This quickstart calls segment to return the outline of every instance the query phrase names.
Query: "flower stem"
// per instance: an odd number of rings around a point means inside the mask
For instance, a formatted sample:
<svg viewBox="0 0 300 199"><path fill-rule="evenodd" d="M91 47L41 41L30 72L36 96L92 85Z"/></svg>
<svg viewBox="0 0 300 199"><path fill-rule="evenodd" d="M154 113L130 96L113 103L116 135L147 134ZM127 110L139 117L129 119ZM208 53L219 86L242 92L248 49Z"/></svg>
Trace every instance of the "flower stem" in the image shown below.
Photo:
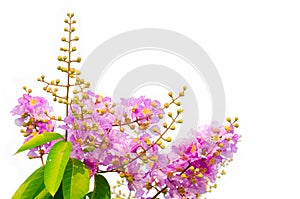
<svg viewBox="0 0 300 199"><path fill-rule="evenodd" d="M71 39L72 28L71 24L72 26L71 18L72 20L72 15L69 16L69 20L68 25L69 25L68 34L68 58L67 62L68 66L67 75L66 96L66 118L69 114L69 99L70 85L70 74L71 58L71 44L72 38ZM65 133L65 139L67 142L68 136L68 130L66 130Z"/></svg>

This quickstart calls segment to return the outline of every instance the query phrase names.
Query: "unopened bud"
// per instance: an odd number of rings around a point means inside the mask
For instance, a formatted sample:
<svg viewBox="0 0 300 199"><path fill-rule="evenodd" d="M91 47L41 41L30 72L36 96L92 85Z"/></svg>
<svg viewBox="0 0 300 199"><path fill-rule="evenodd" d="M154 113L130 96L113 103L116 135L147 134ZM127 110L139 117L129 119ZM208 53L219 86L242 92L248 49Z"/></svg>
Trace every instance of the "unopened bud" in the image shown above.
<svg viewBox="0 0 300 199"><path fill-rule="evenodd" d="M174 103L178 106L182 105L181 104L181 102L179 101Z"/></svg>
<svg viewBox="0 0 300 199"><path fill-rule="evenodd" d="M177 109L177 113L179 114L183 112L183 109L181 108L179 109Z"/></svg>
<svg viewBox="0 0 300 199"><path fill-rule="evenodd" d="M184 172L182 175L181 173L181 178L185 179L186 177L187 179L187 176Z"/></svg>
<svg viewBox="0 0 300 199"><path fill-rule="evenodd" d="M172 138L171 137L167 137L165 140L165 141L170 142L172 141Z"/></svg>
<svg viewBox="0 0 300 199"><path fill-rule="evenodd" d="M197 176L198 178L202 178L203 176L202 172L201 174L200 172Z"/></svg>
<svg viewBox="0 0 300 199"><path fill-rule="evenodd" d="M59 56L57 57L58 61L63 61L63 57L61 56Z"/></svg>
<svg viewBox="0 0 300 199"><path fill-rule="evenodd" d="M176 121L178 123L183 123L183 118L182 120L181 118Z"/></svg>

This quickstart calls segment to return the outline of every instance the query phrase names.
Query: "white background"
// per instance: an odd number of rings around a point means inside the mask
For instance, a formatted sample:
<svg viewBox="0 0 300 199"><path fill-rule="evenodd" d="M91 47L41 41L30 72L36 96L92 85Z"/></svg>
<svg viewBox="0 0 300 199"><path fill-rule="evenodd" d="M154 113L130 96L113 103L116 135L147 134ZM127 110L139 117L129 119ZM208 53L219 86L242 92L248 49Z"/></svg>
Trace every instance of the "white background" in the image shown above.
<svg viewBox="0 0 300 199"><path fill-rule="evenodd" d="M24 84L33 88L35 94L45 94L39 90L43 87L34 80L42 73L55 78L57 62L56 58L59 53L60 39L63 33L65 13L69 11L75 12L77 20L77 33L80 37L78 49L83 59L102 42L120 33L139 28L160 28L169 29L185 35L199 44L208 54L216 65L224 85L226 96L226 115L231 116L239 115L240 121L240 132L243 138L233 162L226 170L228 174L219 181L217 190L212 194L208 195L210 199L228 198L233 199L274 198L300 198L299 189L299 144L300 138L299 125L300 99L299 95L300 33L300 5L295 1L256 0L248 1L194 1L158 0L144 1L140 0L98 2L94 1L54 1L47 3L39 1L0 1L0 52L1 63L0 133L1 137L0 150L0 198L9 198L30 173L41 164L36 160L27 160L25 153L12 155L22 143L23 139L14 123L14 119L9 112L16 104Z"/></svg>

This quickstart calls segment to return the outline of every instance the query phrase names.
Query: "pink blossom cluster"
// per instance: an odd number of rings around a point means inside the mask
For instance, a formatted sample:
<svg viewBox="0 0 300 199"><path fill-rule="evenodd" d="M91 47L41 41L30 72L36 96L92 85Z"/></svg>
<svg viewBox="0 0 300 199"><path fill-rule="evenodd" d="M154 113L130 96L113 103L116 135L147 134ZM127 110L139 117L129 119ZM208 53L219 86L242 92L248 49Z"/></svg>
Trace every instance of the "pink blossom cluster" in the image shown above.
<svg viewBox="0 0 300 199"><path fill-rule="evenodd" d="M208 125L199 128L199 129L192 132L192 139L186 139L173 146L171 154L167 155L165 162L157 167L153 174L150 174L152 181L152 185L158 184L161 187L167 186L167 191L166 198L179 198L183 197L190 198L196 198L196 196L206 193L209 183L215 183L217 177L219 173L219 170L223 164L231 159L233 154L237 150L236 146L239 136L234 131L234 126L232 125L224 127L213 125Z"/></svg>
<svg viewBox="0 0 300 199"><path fill-rule="evenodd" d="M52 158L58 154L66 156L61 159L70 161L69 157L78 159L85 171L89 171L90 177L96 177L100 174L113 172L118 174L121 178L122 184L127 186L130 192L128 198L133 194L137 198L141 199L174 198L194 199L199 198L215 186L215 181L223 172L221 168L229 162L237 149L237 143L240 137L235 131L238 126L237 117L233 120L226 118L229 124L225 126L216 124L205 125L189 132L180 132L190 136L184 139L176 140L171 146L171 151L166 152L165 148L172 140L172 132L183 122L180 98L184 96L186 87L175 96L172 92L168 93L170 101L163 104L157 100L148 99L144 96L119 99L119 103L113 103L111 97L104 97L88 90L90 83L80 78L81 71L73 67L73 63L81 63L81 57L74 58L73 54L78 50L73 43L79 40L78 36L73 36L75 20L74 13L68 13L64 23L68 25L63 30L68 34L60 39L65 44L60 48L61 54L56 58L60 63L56 69L66 75L65 82L58 79L48 81L43 74L37 80L44 84L43 90L52 95L54 101L64 106L65 110L64 116L57 116L53 113L53 109L47 100L41 97L31 95L32 90L22 87L26 92L18 101L18 105L10 112L18 117L15 121L25 139L21 152L32 147L28 154L28 158L40 158L43 164L43 155L48 154L47 162L44 169L49 168L47 173L52 173L51 167L62 166L59 170L64 171L64 179L58 178L52 181L52 174L50 179L44 180L44 184L51 195L60 194L58 183L69 177L66 173L61 163L54 164ZM68 184L62 191L63 195L75 194L79 197L92 193L92 198L97 197L99 188L95 185L93 192L88 193L82 190L77 193L73 192L73 185ZM111 194L120 199L125 195L116 192L113 185ZM17 191L17 195L22 195L26 190L22 184L21 189ZM55 146L62 146L61 143L66 147L57 152ZM48 138L41 141L41 137ZM111 195L108 189L107 195Z"/></svg>
<svg viewBox="0 0 300 199"><path fill-rule="evenodd" d="M29 94L25 94L17 100L19 104L10 112L14 115L18 115L20 117L15 120L15 124L18 126L22 126L21 132L25 138L26 136L25 142L29 141L34 135L41 134L45 132L54 132L54 125L52 121L47 114L52 112L53 108L50 106L48 101L42 97L33 97ZM54 143L55 142L51 142L42 146L33 148L29 150L28 157L31 158L38 158L42 154L48 153Z"/></svg>
<svg viewBox="0 0 300 199"><path fill-rule="evenodd" d="M138 98L133 97L121 100L120 104L113 104L110 97L103 97L92 92L88 91L74 96L68 115L62 120L60 125L54 126L53 117L49 116L52 110L47 100L40 97L33 97L29 94L24 94L19 100L19 104L13 109L12 114L21 116L16 121L17 125L26 129L22 131L26 138L25 142L37 134L61 129L67 132L67 140L72 142L72 157L84 162L91 171L91 176L97 173L117 172L121 178L125 178L130 191L134 191L136 198L155 198L160 194L164 194L164 198L197 198L208 191L208 187L215 182L222 166L231 159L233 154L237 151L236 145L239 137L234 130L236 125L230 121L228 126L220 126L215 124L203 126L192 132L190 137L173 144L171 153L162 153L163 146L162 142L171 142L165 134L173 125L163 124L164 128L159 125L160 120L164 118L166 106L162 107L160 101L148 99L143 96ZM31 149L28 156L32 157L39 157L42 147ZM183 110L179 109L176 117L168 114L174 123L181 121L177 118ZM44 154L48 151L52 143L43 146ZM153 197L148 195L156 195Z"/></svg>

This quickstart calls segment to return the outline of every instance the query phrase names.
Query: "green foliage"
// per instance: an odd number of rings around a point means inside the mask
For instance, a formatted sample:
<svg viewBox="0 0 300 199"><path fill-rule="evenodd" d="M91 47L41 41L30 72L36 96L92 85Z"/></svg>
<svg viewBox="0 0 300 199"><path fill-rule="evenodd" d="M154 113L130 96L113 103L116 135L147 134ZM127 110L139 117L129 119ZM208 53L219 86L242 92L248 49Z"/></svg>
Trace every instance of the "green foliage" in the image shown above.
<svg viewBox="0 0 300 199"><path fill-rule="evenodd" d="M37 199L48 199L52 198L52 197L46 188L45 188L34 198Z"/></svg>
<svg viewBox="0 0 300 199"><path fill-rule="evenodd" d="M58 133L46 132L42 134L39 134L35 136L31 139L22 145L15 154L19 153L26 150L36 147L54 140L56 140L64 137L60 134Z"/></svg>
<svg viewBox="0 0 300 199"><path fill-rule="evenodd" d="M45 166L43 166L33 172L24 182L18 189L13 196L12 199L31 199L36 197L38 198L42 198L39 196L43 196L43 199L48 197L50 196L48 192L45 193L44 176L44 174Z"/></svg>
<svg viewBox="0 0 300 199"><path fill-rule="evenodd" d="M54 197L52 198L55 199L64 199L63 195L62 186L63 185L60 185L58 191L56 192Z"/></svg>
<svg viewBox="0 0 300 199"><path fill-rule="evenodd" d="M69 161L66 167L62 182L62 186L64 199L83 198L87 193L89 189L90 178L88 169L86 168L85 164L78 160L71 158L73 159L69 159Z"/></svg>
<svg viewBox="0 0 300 199"><path fill-rule="evenodd" d="M46 162L44 178L45 184L47 189L52 196L54 196L58 189L61 183L64 173L66 167L71 153L72 147L72 143L64 141L60 141L55 144L51 149L48 155L47 162Z"/></svg>
<svg viewBox="0 0 300 199"><path fill-rule="evenodd" d="M94 179L94 190L91 199L111 199L111 195L109 183L107 181L105 177L99 174L95 174Z"/></svg>

